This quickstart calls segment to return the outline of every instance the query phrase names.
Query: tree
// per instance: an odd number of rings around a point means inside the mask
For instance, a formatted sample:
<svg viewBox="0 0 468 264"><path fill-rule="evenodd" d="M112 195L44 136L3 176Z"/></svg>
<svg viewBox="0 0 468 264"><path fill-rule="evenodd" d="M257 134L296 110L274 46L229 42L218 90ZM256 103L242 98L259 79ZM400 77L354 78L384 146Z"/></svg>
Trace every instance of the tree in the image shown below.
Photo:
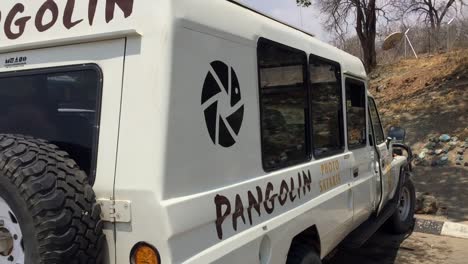
<svg viewBox="0 0 468 264"><path fill-rule="evenodd" d="M354 22L357 35L360 41L363 57L364 64L366 68L367 72L371 72L377 65L376 52L376 46L375 42L376 38L377 16L378 12L381 12L384 16L386 15L382 8L377 7L376 0L317 0L317 1L322 13L327 14L327 18L325 21L325 27L329 30L333 30L340 36L344 36L347 30L349 24ZM312 3L313 0L296 0L297 4L304 7L309 7Z"/></svg>
<svg viewBox="0 0 468 264"><path fill-rule="evenodd" d="M397 0L399 1L394 1L393 6L401 11L402 18L408 14L416 14L418 18L423 20L431 28L434 33L439 33L442 24L444 20L451 11L456 11L457 7L457 1L460 6L466 5L467 0L448 0L444 1L438 0Z"/></svg>

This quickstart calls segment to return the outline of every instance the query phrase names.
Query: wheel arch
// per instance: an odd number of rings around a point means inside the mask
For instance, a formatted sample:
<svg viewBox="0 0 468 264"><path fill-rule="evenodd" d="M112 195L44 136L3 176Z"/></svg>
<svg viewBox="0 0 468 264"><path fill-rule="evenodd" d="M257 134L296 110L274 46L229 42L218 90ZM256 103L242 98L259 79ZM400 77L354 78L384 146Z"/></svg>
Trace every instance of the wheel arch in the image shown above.
<svg viewBox="0 0 468 264"><path fill-rule="evenodd" d="M299 244L308 245L312 246L316 252L320 257L321 253L321 241L319 233L317 228L316 225L312 225L295 236L292 240L288 251L292 251L291 250L295 244Z"/></svg>

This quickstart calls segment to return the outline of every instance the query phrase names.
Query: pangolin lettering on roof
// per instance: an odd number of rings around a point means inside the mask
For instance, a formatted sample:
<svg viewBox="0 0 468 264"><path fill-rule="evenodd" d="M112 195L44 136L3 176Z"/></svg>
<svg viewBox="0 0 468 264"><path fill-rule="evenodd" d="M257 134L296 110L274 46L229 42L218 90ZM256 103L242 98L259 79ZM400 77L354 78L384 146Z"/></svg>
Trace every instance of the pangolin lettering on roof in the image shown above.
<svg viewBox="0 0 468 264"><path fill-rule="evenodd" d="M69 30L81 23L88 22L90 26L94 26L98 2L105 1L105 20L107 24L112 21L117 10L122 11L125 18L129 17L133 11L134 0L82 0L87 2L87 16L80 17L75 14L75 4L76 0L66 0L65 8L59 8L58 0L45 0L39 8L34 14L30 14L31 11L28 12L28 4L19 2L13 5L10 10L0 10L0 23L2 23L4 36L11 40L19 39L29 27L34 27L39 32L44 32L54 27L59 23L63 23L64 27ZM81 0L77 3L82 4Z"/></svg>

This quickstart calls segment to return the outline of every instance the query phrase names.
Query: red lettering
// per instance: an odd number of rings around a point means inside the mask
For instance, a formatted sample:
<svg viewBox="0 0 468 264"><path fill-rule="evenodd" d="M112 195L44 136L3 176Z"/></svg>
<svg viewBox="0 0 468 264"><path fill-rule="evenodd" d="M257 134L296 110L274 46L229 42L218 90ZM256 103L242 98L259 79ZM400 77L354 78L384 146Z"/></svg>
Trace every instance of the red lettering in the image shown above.
<svg viewBox="0 0 468 264"><path fill-rule="evenodd" d="M52 0L47 0L40 8L37 13L35 20L35 25L37 29L39 32L43 32L51 28L56 22L58 18L58 14L59 12L57 4ZM49 22L45 24L44 23L43 19L46 12L46 11L50 11L52 15L52 20Z"/></svg>
<svg viewBox="0 0 468 264"><path fill-rule="evenodd" d="M255 198L251 191L248 191L248 199L249 203L248 214L250 225L252 225L252 210L254 207L260 218L261 214L260 206L262 202L262 191L260 187L258 186L256 187L257 193L257 198Z"/></svg>
<svg viewBox="0 0 468 264"><path fill-rule="evenodd" d="M88 13L88 17L89 25L93 25L95 15L97 6L97 1L99 0L89 0Z"/></svg>
<svg viewBox="0 0 468 264"><path fill-rule="evenodd" d="M106 5L106 22L109 23L114 18L115 8L116 4L123 12L125 18L129 17L132 13L133 11L133 4L134 0L107 0Z"/></svg>
<svg viewBox="0 0 468 264"><path fill-rule="evenodd" d="M233 226L233 228L236 232L237 230L237 220L240 216L244 224L246 224L246 222L244 214L244 208L240 195L236 195L235 204L235 211L232 216Z"/></svg>
<svg viewBox="0 0 468 264"><path fill-rule="evenodd" d="M74 9L75 5L75 0L68 0L65 8L63 20L63 23L66 28L69 29L75 26L83 21L83 19L78 20L73 22L72 19Z"/></svg>
<svg viewBox="0 0 468 264"><path fill-rule="evenodd" d="M270 193L272 192L274 188L272 183L269 182L267 185L266 190L264 206L265 210L268 214L271 214L274 210L275 204L275 200L278 195L276 194L275 194L270 197ZM268 206L268 202L272 203L271 204L271 206Z"/></svg>
<svg viewBox="0 0 468 264"><path fill-rule="evenodd" d="M289 191L289 188L285 180L284 179L281 183L280 187L280 191L279 202L282 207L285 203L287 199Z"/></svg>
<svg viewBox="0 0 468 264"><path fill-rule="evenodd" d="M5 36L6 34L7 38L12 40L15 39L19 38L24 32L26 25L26 23L32 18L29 16L23 17L16 20L14 23L18 28L18 33L13 33L11 29L13 22L13 21L17 14L22 13L24 12L25 8L23 4L18 3L12 8L6 18L4 26Z"/></svg>
<svg viewBox="0 0 468 264"><path fill-rule="evenodd" d="M294 180L292 176L290 179L291 186L291 190L289 194L290 201L293 202L295 201L293 200L295 200L297 196L295 196L293 195L295 187L294 186Z"/></svg>
<svg viewBox="0 0 468 264"><path fill-rule="evenodd" d="M216 196L214 200L216 207L216 227L218 238L221 239L223 238L223 234L222 225L226 218L230 215L231 211L231 205L229 201L225 196L217 195ZM223 211L223 204L226 208L224 212Z"/></svg>
<svg viewBox="0 0 468 264"><path fill-rule="evenodd" d="M310 171L308 171L307 174L304 172L302 172L304 182L303 191L304 195L306 195L306 189L307 187L309 193L311 190L312 179Z"/></svg>

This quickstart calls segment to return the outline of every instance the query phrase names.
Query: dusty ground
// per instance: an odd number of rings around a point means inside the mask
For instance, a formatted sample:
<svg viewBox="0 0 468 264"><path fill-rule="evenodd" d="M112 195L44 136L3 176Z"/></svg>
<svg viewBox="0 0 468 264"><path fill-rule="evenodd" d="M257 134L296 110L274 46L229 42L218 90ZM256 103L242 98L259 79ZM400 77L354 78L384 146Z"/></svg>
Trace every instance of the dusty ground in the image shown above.
<svg viewBox="0 0 468 264"><path fill-rule="evenodd" d="M462 141L468 138L468 50L461 50L453 52L430 56L424 56L420 59L408 59L395 64L380 67L375 73L371 74L371 91L376 97L384 124L387 128L392 125L400 126L407 129L407 141L417 155L428 142L429 138L437 137L444 133L457 137ZM441 220L446 220L468 224L468 167L455 165L456 150L449 152L450 163L444 166L431 167L430 164L415 166L414 177L417 191L430 193L439 200L441 209L438 216L432 217ZM465 153L465 162L468 162L468 149Z"/></svg>
<svg viewBox="0 0 468 264"><path fill-rule="evenodd" d="M355 250L341 250L337 251L336 255L323 264L357 263L362 264L436 264L444 263L451 264L464 264L468 263L468 240L453 238L430 235L419 233L414 233L409 236L395 236L389 235L383 232L378 232L362 248Z"/></svg>

